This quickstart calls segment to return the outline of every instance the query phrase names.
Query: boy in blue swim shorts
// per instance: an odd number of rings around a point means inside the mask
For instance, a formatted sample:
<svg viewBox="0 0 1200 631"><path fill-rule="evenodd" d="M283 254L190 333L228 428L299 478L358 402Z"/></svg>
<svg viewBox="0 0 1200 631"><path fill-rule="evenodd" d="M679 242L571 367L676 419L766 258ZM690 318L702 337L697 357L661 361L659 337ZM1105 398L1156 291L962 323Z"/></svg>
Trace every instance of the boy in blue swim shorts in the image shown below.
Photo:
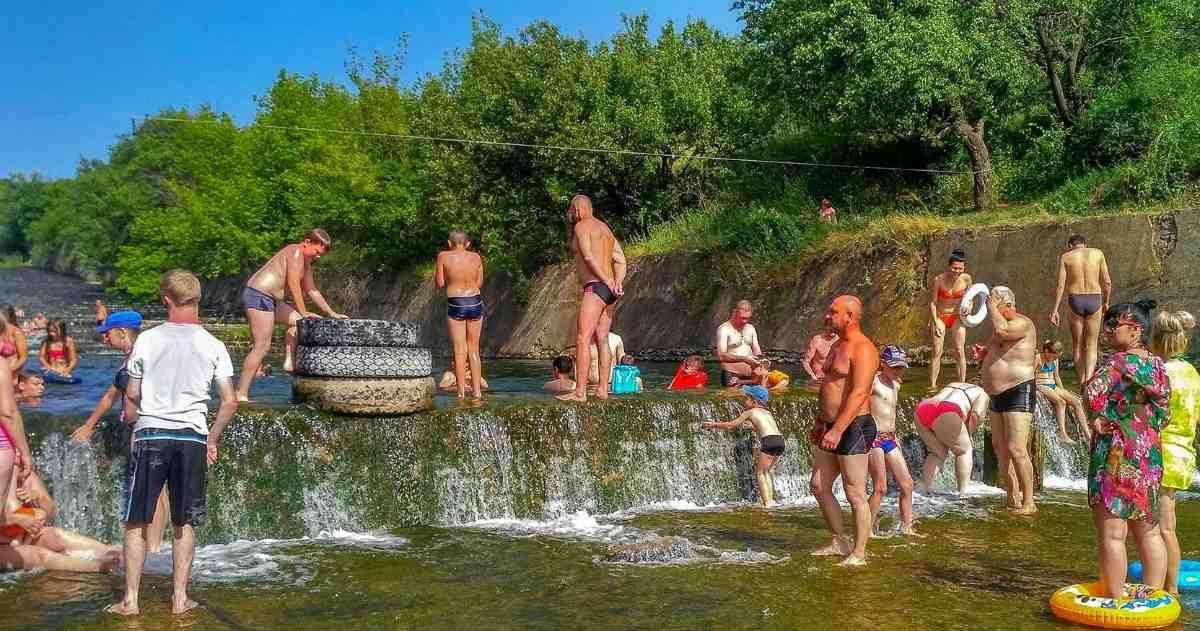
<svg viewBox="0 0 1200 631"><path fill-rule="evenodd" d="M870 477L872 481L872 493L869 498L873 527L873 533L877 534L878 519L882 502L887 490L887 470L890 469L900 489L900 522L899 531L903 534L916 535L913 525L913 482L902 451L899 447L895 430L897 401L904 371L908 366L906 352L898 346L888 344L880 352L880 370L874 378L870 402L871 414L875 418L878 434L868 455Z"/></svg>

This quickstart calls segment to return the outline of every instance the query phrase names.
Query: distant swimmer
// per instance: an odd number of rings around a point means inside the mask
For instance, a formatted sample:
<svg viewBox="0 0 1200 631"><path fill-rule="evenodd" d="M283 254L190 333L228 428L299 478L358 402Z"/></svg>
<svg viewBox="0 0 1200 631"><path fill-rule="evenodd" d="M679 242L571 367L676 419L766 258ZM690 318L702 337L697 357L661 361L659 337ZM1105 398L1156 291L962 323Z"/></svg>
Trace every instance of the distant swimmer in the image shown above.
<svg viewBox="0 0 1200 631"><path fill-rule="evenodd" d="M284 371L292 372L296 343L296 324L300 319L320 317L307 310L305 299L309 299L329 317L343 319L348 317L333 310L315 285L312 264L331 249L331 238L323 229L313 229L299 243L287 245L281 249L247 281L242 298L252 338L252 347L245 357L237 390L238 401L248 401L251 385L260 365L269 351L275 323L286 325Z"/></svg>
<svg viewBox="0 0 1200 631"><path fill-rule="evenodd" d="M1102 316L1111 301L1112 283L1104 253L1100 249L1089 247L1084 236L1076 234L1067 240L1067 250L1060 258L1055 303L1050 315L1051 324L1058 327L1061 323L1060 308L1065 292L1069 311L1069 321L1073 345L1074 369L1081 385L1090 379L1097 365L1098 347Z"/></svg>
<svg viewBox="0 0 1200 631"><path fill-rule="evenodd" d="M812 437L818 448L813 453L813 469L810 486L833 538L831 545L812 554L817 555L844 555L843 565L862 565L866 563L865 547L872 530L871 512L866 491L868 456L877 436L877 429L870 405L874 378L879 366L879 355L874 343L861 332L862 303L856 296L843 295L834 300L828 312L832 326L840 338L831 350L824 368L825 377L818 394L818 419L814 424ZM833 484L839 474L842 478L846 498L850 503L855 527L853 540L844 534L841 507L833 492Z"/></svg>
<svg viewBox="0 0 1200 631"><path fill-rule="evenodd" d="M598 348L598 379L596 393L597 398L608 399L609 386L614 359L607 341L613 318L613 306L624 294L623 284L627 269L625 256L620 244L606 224L594 217L591 199L584 195L575 195L568 205L568 220L574 224L572 242L577 277L583 287L577 322L576 350L578 356L594 342ZM587 398L588 364L583 357L578 357L576 363L576 388L574 392L558 396L559 400L584 402Z"/></svg>
<svg viewBox="0 0 1200 631"><path fill-rule="evenodd" d="M915 536L913 509L913 481L896 435L896 412L903 372L908 366L906 353L899 346L889 345L882 349L880 357L881 366L873 381L870 409L877 426L877 436L869 453L869 464L872 483L872 493L869 499L873 525L877 524L881 505L887 490L887 471L890 469L899 487L900 493L899 503L900 519L899 533Z"/></svg>
<svg viewBox="0 0 1200 631"><path fill-rule="evenodd" d="M943 352L947 335L952 333L955 353L954 358L959 382L966 382L967 363L965 351L966 329L959 320L960 303L973 279L966 272L966 252L961 249L954 249L949 257L947 269L933 278L930 287L930 302L932 345L930 364L930 391L936 391L938 378L941 370Z"/></svg>
<svg viewBox="0 0 1200 631"><path fill-rule="evenodd" d="M450 248L438 254L436 264L436 283L439 288L445 288L447 297L447 326L453 347L457 394L458 398L464 398L467 384L471 382L474 398L481 398L485 388L481 362L480 343L484 314L484 304L481 291L483 280L483 259L479 254L468 250L471 243L463 230L454 230L449 235L447 243ZM479 382L473 382L466 377L468 373L479 377Z"/></svg>
<svg viewBox="0 0 1200 631"><path fill-rule="evenodd" d="M573 376L575 366L574 361L570 356L564 355L559 355L552 361L553 371L553 379L547 382L543 385L543 389L547 392L556 394L560 393L573 392L576 386Z"/></svg>
<svg viewBox="0 0 1200 631"><path fill-rule="evenodd" d="M755 327L751 323L753 309L749 300L740 300L735 305L728 320L719 326L716 333L716 355L721 371L720 376L721 386L726 388L755 383L752 379L753 369L764 365Z"/></svg>
<svg viewBox="0 0 1200 631"><path fill-rule="evenodd" d="M945 386L937 393L921 401L915 411L917 433L927 448L921 483L923 492L929 492L939 469L950 452L955 456L954 466L957 491L961 494L967 492L973 468L973 433L987 414L990 398L980 385L962 382L953 382Z"/></svg>
<svg viewBox="0 0 1200 631"><path fill-rule="evenodd" d="M1014 293L1008 287L998 286L991 289L988 301L988 314L993 327L993 334L981 365L982 385L991 398L990 419L992 442L998 460L998 470L1007 493L1009 508L1019 514L1031 514L1037 511L1034 501L1034 471L1027 445L1033 413L1036 403L1035 370L1038 347L1036 330L1033 321L1016 311Z"/></svg>
<svg viewBox="0 0 1200 631"><path fill-rule="evenodd" d="M759 442L755 457L755 474L760 500L765 508L775 507L773 478L771 472L778 460L785 453L785 439L778 427L772 413L765 407L769 399L769 393L763 385L754 386L742 386L741 391L744 397L745 410L735 419L725 422L703 422L702 427L707 429L736 430L746 426L754 430Z"/></svg>
<svg viewBox="0 0 1200 631"><path fill-rule="evenodd" d="M75 339L67 333L65 321L61 319L51 319L47 325L47 333L39 351L39 361L45 371L63 378L69 379L78 363L78 354Z"/></svg>
<svg viewBox="0 0 1200 631"><path fill-rule="evenodd" d="M801 364L814 383L820 384L824 377L823 373L825 361L832 346L839 339L837 333L832 327L828 316L825 317L824 330L810 339L806 353Z"/></svg>

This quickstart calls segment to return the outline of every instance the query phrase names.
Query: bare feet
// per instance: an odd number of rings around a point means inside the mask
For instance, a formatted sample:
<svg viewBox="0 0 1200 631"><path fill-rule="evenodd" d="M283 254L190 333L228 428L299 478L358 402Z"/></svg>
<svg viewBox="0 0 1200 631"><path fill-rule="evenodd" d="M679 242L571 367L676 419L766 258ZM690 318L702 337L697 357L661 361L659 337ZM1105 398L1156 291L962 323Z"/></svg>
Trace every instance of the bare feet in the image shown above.
<svg viewBox="0 0 1200 631"><path fill-rule="evenodd" d="M573 402L586 402L587 400L586 395L579 395L573 392L560 395L556 396L555 398L562 401Z"/></svg>
<svg viewBox="0 0 1200 631"><path fill-rule="evenodd" d="M1017 508L1012 510L1013 514L1020 515L1031 515L1036 514L1038 510L1036 506L1030 505L1031 506Z"/></svg>
<svg viewBox="0 0 1200 631"><path fill-rule="evenodd" d="M850 554L851 548L846 542L840 539L835 539L830 545L811 552L811 556L844 556Z"/></svg>
<svg viewBox="0 0 1200 631"><path fill-rule="evenodd" d="M240 403L249 403L250 401L249 397L244 395L239 395L236 400Z"/></svg>
<svg viewBox="0 0 1200 631"><path fill-rule="evenodd" d="M776 508L778 505L778 503L772 501L772 502L763 504L763 508L768 509Z"/></svg>
<svg viewBox="0 0 1200 631"><path fill-rule="evenodd" d="M1073 445L1077 444L1076 441L1070 438L1068 434L1064 432L1059 432L1059 439L1062 444Z"/></svg>
<svg viewBox="0 0 1200 631"><path fill-rule="evenodd" d="M838 564L838 565L844 567L854 567L865 566L867 563L865 557L861 557L851 554Z"/></svg>
<svg viewBox="0 0 1200 631"><path fill-rule="evenodd" d="M138 615L140 612L139 608L137 604L127 604L124 602L118 602L110 605L104 608L103 612L124 616Z"/></svg>
<svg viewBox="0 0 1200 631"><path fill-rule="evenodd" d="M898 532L903 535L918 538L925 538L926 535L918 534L914 526L910 524L906 527L902 525Z"/></svg>
<svg viewBox="0 0 1200 631"><path fill-rule="evenodd" d="M196 601L184 598L181 602L173 600L172 607L172 614L181 614L196 608L199 605Z"/></svg>
<svg viewBox="0 0 1200 631"><path fill-rule="evenodd" d="M602 400L607 400L610 396L608 392L601 392L598 390L595 395L596 398Z"/></svg>

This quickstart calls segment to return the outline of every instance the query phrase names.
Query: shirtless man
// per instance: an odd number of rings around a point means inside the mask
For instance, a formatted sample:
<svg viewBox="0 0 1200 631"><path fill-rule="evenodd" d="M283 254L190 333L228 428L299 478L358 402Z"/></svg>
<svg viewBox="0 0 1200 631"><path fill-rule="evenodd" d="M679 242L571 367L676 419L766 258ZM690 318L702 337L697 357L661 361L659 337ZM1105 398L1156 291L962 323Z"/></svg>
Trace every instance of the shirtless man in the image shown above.
<svg viewBox="0 0 1200 631"><path fill-rule="evenodd" d="M438 254L436 262L436 283L439 288L445 288L447 297L447 325L453 347L457 397L464 398L468 381L472 383L473 395L476 399L482 398L484 379L482 371L479 347L483 321L484 304L481 295L483 280L483 261L480 255L469 250L470 243L465 232L456 229L449 234L447 242L449 249ZM467 373L477 378L467 379Z"/></svg>
<svg viewBox="0 0 1200 631"><path fill-rule="evenodd" d="M991 289L988 301L988 312L994 331L981 365L982 386L991 398L990 415L993 448L997 456L998 468L1006 487L1009 508L1019 514L1031 514L1037 511L1034 501L1034 471L1027 444L1036 398L1035 377L1038 343L1034 322L1015 310L1015 296L1008 287L998 286Z"/></svg>
<svg viewBox="0 0 1200 631"><path fill-rule="evenodd" d="M572 244L577 276L583 287L577 323L576 354L596 342L599 357L596 396L601 399L608 399L613 359L607 340L613 317L613 304L624 294L623 283L626 273L626 259L620 244L606 224L594 217L591 201L586 195L577 195L569 202L567 219L574 224ZM587 397L589 363L577 356L576 367L576 387L574 392L557 396L559 400L585 402Z"/></svg>
<svg viewBox="0 0 1200 631"><path fill-rule="evenodd" d="M887 491L887 470L891 470L900 490L899 506L900 518L899 533L907 535L915 535L913 512L913 481L895 432L898 397L904 371L908 366L906 353L899 346L889 345L883 348L880 355L881 366L873 381L870 405L871 415L877 426L877 435L869 454L869 463L872 491L869 501L873 526L877 523L882 502Z"/></svg>
<svg viewBox="0 0 1200 631"><path fill-rule="evenodd" d="M1055 304L1050 314L1050 321L1053 326L1060 326L1060 308L1064 292L1068 294L1069 321L1073 345L1074 367L1080 383L1086 383L1095 371L1099 336L1102 316L1110 304L1112 284L1104 254L1100 249L1088 247L1084 236L1076 234L1067 240L1067 250L1060 258Z"/></svg>
<svg viewBox="0 0 1200 631"><path fill-rule="evenodd" d="M750 383L754 368L764 365L755 327L750 323L753 313L751 303L747 300L739 300L731 313L730 319L719 326L716 333L716 357L720 364L721 386L727 388Z"/></svg>
<svg viewBox="0 0 1200 631"><path fill-rule="evenodd" d="M814 423L812 437L819 448L814 451L811 487L834 539L828 547L815 551L813 555L846 555L842 565L863 565L866 561L865 545L871 534L872 520L866 489L868 454L876 438L876 424L870 413L870 400L874 378L879 366L879 354L871 340L864 335L860 328L862 305L857 296L843 295L834 300L828 313L832 326L840 338L832 348L824 368L825 379L820 388L818 398L819 420ZM852 542L844 534L841 507L833 493L834 479L841 474L846 497L850 503L855 527Z"/></svg>
<svg viewBox="0 0 1200 631"><path fill-rule="evenodd" d="M966 330L959 317L961 300L972 283L972 278L966 271L966 252L960 248L951 251L946 270L933 278L930 287L930 300L932 347L930 365L930 392L937 391L937 382L940 372L945 341L948 335L953 335L956 364L959 382L965 382L967 366L965 350Z"/></svg>
<svg viewBox="0 0 1200 631"><path fill-rule="evenodd" d="M832 329L828 315L825 319L825 330L810 339L807 351L802 362L803 367L814 383L819 384L823 381L823 370L826 359L831 348L838 339L838 334Z"/></svg>
<svg viewBox="0 0 1200 631"><path fill-rule="evenodd" d="M626 355L622 337L610 330L607 336L607 342L610 354L613 359L613 363L616 364L622 356ZM599 355L595 341L589 344L589 383L596 384L599 382Z"/></svg>
<svg viewBox="0 0 1200 631"><path fill-rule="evenodd" d="M299 243L287 245L280 250L248 280L243 293L243 301L252 338L252 348L246 355L237 388L237 399L243 402L248 401L251 384L270 348L274 325L278 323L286 325L284 371L292 372L296 341L296 324L300 319L320 317L306 310L305 295L321 310L332 318L344 319L348 317L332 310L315 284L311 264L329 251L331 244L330 236L322 229L313 229ZM289 293L291 300L290 304L284 300Z"/></svg>

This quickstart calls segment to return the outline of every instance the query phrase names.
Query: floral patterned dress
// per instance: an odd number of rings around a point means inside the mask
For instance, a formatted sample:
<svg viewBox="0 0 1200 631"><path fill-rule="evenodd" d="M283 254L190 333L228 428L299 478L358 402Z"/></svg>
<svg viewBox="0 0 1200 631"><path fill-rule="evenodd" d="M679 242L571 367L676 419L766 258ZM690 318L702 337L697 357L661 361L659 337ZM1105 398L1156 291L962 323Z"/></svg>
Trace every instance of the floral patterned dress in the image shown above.
<svg viewBox="0 0 1200 631"><path fill-rule="evenodd" d="M1160 432L1168 423L1171 390L1166 370L1161 359L1155 356L1143 358L1131 353L1113 353L1084 387L1090 411L1104 420L1105 432L1093 437L1088 481L1089 505L1103 504L1115 517L1154 523L1158 521L1158 493L1163 474L1163 465Z"/></svg>

